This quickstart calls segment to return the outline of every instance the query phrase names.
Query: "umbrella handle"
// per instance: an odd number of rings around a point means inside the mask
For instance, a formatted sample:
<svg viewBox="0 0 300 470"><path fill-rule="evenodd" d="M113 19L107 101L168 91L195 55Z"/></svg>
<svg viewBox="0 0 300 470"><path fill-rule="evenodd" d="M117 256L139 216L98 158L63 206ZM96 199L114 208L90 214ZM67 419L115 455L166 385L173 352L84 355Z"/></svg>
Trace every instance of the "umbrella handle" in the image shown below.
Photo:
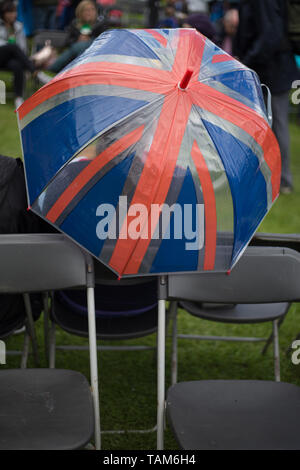
<svg viewBox="0 0 300 470"><path fill-rule="evenodd" d="M265 87L265 88L267 91L267 116L268 122L270 126L271 128L272 126L273 121L272 108L272 98L270 90L268 86L264 84L261 84L261 87Z"/></svg>

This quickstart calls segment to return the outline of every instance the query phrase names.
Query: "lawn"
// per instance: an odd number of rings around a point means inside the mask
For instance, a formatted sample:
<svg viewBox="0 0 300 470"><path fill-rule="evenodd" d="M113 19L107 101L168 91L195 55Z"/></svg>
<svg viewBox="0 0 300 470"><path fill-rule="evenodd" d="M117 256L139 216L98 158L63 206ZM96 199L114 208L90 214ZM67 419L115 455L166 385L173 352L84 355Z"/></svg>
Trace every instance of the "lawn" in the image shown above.
<svg viewBox="0 0 300 470"><path fill-rule="evenodd" d="M101 424L103 429L119 429L142 428L153 426L156 416L156 358L153 351L137 352L118 352L104 351L99 354L99 363L101 406ZM179 340L179 380L208 379L262 379L273 380L273 364L272 347L265 356L261 355L261 344L226 343L209 341L201 342ZM271 211L260 226L261 232L300 233L300 136L299 128L294 119L291 119L292 157L292 166L295 190L293 194L279 197ZM216 324L198 320L180 310L179 321L179 332L199 332L199 334L218 335L268 336L272 325L253 325L245 326ZM300 367L292 364L290 355L286 355L286 351L295 337L300 331L300 306L293 304L280 332L281 368L282 380L300 385ZM7 105L0 105L0 153L16 157L21 155L17 124L12 101L8 100ZM156 433L144 434L103 434L103 448L111 450L122 449L155 449L156 441ZM84 352L58 352L56 364L57 368L66 368L77 369L89 377L89 367L88 354ZM170 338L168 336L166 354L166 386L170 385ZM42 320L37 324L42 366L47 365L43 352ZM165 435L165 449L177 449L177 445L167 427ZM22 336L14 336L7 341L7 348L20 347L22 343ZM130 344L144 343L155 346L156 336L153 335L142 340L129 341ZM70 335L57 330L58 342L70 342ZM6 367L18 367L19 360L9 355ZM72 337L72 341L82 345L84 340ZM34 365L30 359L30 366Z"/></svg>

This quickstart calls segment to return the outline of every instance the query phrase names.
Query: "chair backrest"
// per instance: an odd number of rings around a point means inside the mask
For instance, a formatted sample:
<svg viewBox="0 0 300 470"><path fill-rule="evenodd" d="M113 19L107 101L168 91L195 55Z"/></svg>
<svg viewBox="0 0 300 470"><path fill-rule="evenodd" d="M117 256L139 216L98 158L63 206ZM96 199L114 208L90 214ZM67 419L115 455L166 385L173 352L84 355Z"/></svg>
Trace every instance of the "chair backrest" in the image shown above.
<svg viewBox="0 0 300 470"><path fill-rule="evenodd" d="M267 233L257 232L251 240L250 245L255 246L272 246L289 248L294 250L300 252L300 234L298 233L289 234L273 233Z"/></svg>
<svg viewBox="0 0 300 470"><path fill-rule="evenodd" d="M37 292L78 287L94 287L94 275L93 262L91 256L89 255L61 234L12 234L8 235L0 235L0 293L12 293Z"/></svg>
<svg viewBox="0 0 300 470"><path fill-rule="evenodd" d="M36 52L40 48L44 46L46 41L49 40L51 41L51 45L55 48L60 48L64 47L67 35L68 34L64 31L58 30L38 30L35 34L32 40L32 48L31 52L32 54Z"/></svg>
<svg viewBox="0 0 300 470"><path fill-rule="evenodd" d="M219 273L189 274L171 274L165 277L165 285L161 281L160 298L208 302L235 303L268 303L273 302L300 301L300 253L289 248L275 247L262 247L248 247L239 261L230 274Z"/></svg>

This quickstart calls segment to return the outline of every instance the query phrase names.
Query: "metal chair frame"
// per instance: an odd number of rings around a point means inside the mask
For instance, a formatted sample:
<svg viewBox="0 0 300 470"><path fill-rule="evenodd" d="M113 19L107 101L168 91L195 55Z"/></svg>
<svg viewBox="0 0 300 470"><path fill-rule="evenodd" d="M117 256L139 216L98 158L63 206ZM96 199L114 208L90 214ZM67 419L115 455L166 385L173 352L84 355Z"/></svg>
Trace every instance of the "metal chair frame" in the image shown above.
<svg viewBox="0 0 300 470"><path fill-rule="evenodd" d="M158 418L157 449L163 449L164 443L163 435L164 427L165 396L164 392L165 374L165 300L173 301L186 300L199 302L224 303L245 303L300 302L300 288L299 284L300 272L300 254L294 250L277 247L248 247L241 259L229 275L219 273L171 274L159 277L159 297L158 366Z"/></svg>
<svg viewBox="0 0 300 470"><path fill-rule="evenodd" d="M55 368L56 350L69 351L73 350L86 351L88 346L80 345L56 345L56 324L53 320L54 314L51 319L47 308L45 310L45 342L49 344L48 348L49 368ZM125 351L138 351L153 350L157 352L158 344L158 326L147 331L143 331L143 335L133 332L132 338L128 338L125 334L123 339L119 337L114 339L127 341L126 340L134 338L137 338L155 333L157 333L156 346L136 345L121 345L117 346L107 345L97 345L97 351L116 351L120 350ZM119 280L109 271L106 271L104 267L95 262L96 272L96 281L100 282L107 285L113 285L116 283L126 285L137 285L146 281L142 278L134 278ZM133 433L142 434L156 432L157 430L157 423L153 427L146 429L113 430L105 430L101 429L101 434L118 434ZM79 336L83 336L81 332L74 333L71 334L78 334ZM101 339L101 332L98 333L98 339ZM165 320L168 321L168 315ZM112 337L109 341L113 341ZM59 327L63 327L60 324Z"/></svg>
<svg viewBox="0 0 300 470"><path fill-rule="evenodd" d="M56 234L19 234L15 235L0 235L0 255L1 259L0 274L0 293L15 293L46 292L60 289L77 288L87 288L87 294L89 337L90 365L91 377L91 388L94 406L95 430L95 445L98 450L101 446L100 427L100 418L96 337L94 291L94 267L92 257L84 252L76 245L62 235Z"/></svg>

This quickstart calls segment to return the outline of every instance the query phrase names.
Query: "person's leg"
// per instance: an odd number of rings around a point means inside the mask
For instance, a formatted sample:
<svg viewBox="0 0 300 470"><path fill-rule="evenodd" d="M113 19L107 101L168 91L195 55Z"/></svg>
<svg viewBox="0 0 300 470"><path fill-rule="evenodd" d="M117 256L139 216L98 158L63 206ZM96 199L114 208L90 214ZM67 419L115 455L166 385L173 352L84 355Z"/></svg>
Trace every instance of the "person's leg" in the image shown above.
<svg viewBox="0 0 300 470"><path fill-rule="evenodd" d="M86 41L81 41L77 42L71 46L73 55L73 59L75 58L83 52L91 45L93 41L92 40L88 40Z"/></svg>
<svg viewBox="0 0 300 470"><path fill-rule="evenodd" d="M22 65L18 60L14 59L10 59L7 63L6 65L7 69L13 72L14 76L14 88L15 96L17 97L21 97L23 96L24 88L24 70Z"/></svg>
<svg viewBox="0 0 300 470"><path fill-rule="evenodd" d="M74 59L88 47L93 42L91 41L82 41L74 44L62 53L48 69L50 71L57 73L59 72Z"/></svg>
<svg viewBox="0 0 300 470"><path fill-rule="evenodd" d="M285 188L292 189L292 176L290 168L290 146L289 123L288 119L289 103L289 92L286 92L279 94L272 95L273 128L274 133L278 141L281 153L282 163L281 188Z"/></svg>
<svg viewBox="0 0 300 470"><path fill-rule="evenodd" d="M71 48L69 48L62 52L59 56L48 68L48 70L56 73L60 72L72 59L73 58L73 54Z"/></svg>
<svg viewBox="0 0 300 470"><path fill-rule="evenodd" d="M27 70L33 73L35 69L33 62L31 62L21 49L16 45L14 44L6 44L8 45L1 46L0 49L0 67L6 67L7 62L13 59L21 64L23 69Z"/></svg>

